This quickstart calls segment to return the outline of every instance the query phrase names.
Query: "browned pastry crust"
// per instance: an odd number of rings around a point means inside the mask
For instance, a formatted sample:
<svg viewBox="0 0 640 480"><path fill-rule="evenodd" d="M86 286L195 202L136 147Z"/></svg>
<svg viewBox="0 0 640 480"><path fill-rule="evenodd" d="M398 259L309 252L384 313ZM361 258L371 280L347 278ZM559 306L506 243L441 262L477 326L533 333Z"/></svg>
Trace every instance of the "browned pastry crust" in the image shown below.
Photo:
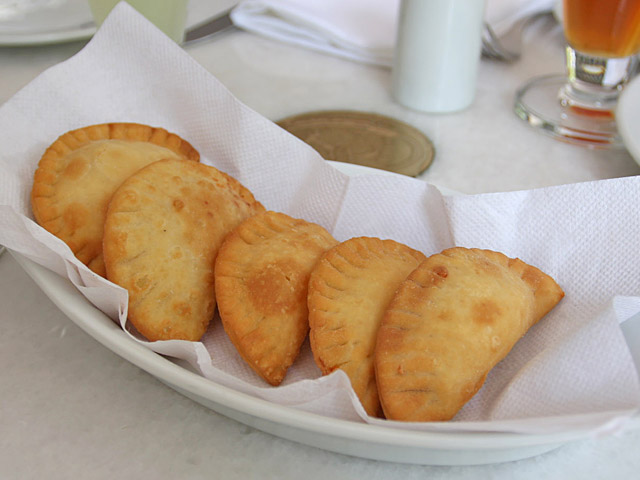
<svg viewBox="0 0 640 480"><path fill-rule="evenodd" d="M316 362L323 374L328 374L339 368L349 376L352 386L367 413L372 416L382 416L375 378L373 360L377 331L385 311L399 285L426 257L421 253L395 241L368 237L356 237L339 244L325 253L312 272L309 284L308 298L311 348Z"/></svg>
<svg viewBox="0 0 640 480"><path fill-rule="evenodd" d="M451 419L482 386L489 371L502 360L524 334L560 301L564 293L550 276L518 259L511 259L500 253L488 250L453 248L427 258L403 283L391 303L379 329L375 354L376 375L381 402L387 419L407 421L442 421Z"/></svg>
<svg viewBox="0 0 640 480"><path fill-rule="evenodd" d="M198 163L175 160L161 160L148 165L128 178L114 193L107 212L104 233L104 257L108 279L125 288L129 294L128 320L150 341L174 339L197 341L202 337L214 314L215 306L214 264L219 249L226 235L247 218L264 210L249 191L236 180L213 167Z"/></svg>
<svg viewBox="0 0 640 480"><path fill-rule="evenodd" d="M230 234L220 250L215 267L216 293L220 315L226 332L240 354L250 367L271 385L278 385L284 379L286 372L297 356L309 329L307 302L307 291L309 275L320 256L336 242L330 234L319 225L276 212L269 211L247 219Z"/></svg>
<svg viewBox="0 0 640 480"><path fill-rule="evenodd" d="M111 123L85 127L68 132L59 137L44 153L35 172L31 198L32 208L36 221L47 230L67 243L75 255L92 270L100 275L105 274L102 256L102 235L104 219L109 201L114 191L127 177L148 164L161 159L170 158L199 161L199 154L187 141L163 129L132 123Z"/></svg>

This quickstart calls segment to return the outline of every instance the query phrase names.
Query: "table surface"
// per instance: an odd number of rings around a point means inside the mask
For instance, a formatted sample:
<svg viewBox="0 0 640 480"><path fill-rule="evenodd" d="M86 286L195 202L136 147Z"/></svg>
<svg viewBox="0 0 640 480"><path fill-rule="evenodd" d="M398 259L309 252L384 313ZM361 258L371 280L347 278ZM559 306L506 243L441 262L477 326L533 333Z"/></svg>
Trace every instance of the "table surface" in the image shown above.
<svg viewBox="0 0 640 480"><path fill-rule="evenodd" d="M496 465L453 467L436 467L395 464L349 457L290 442L250 428L211 411L182 396L98 344L63 315L8 254L0 256L0 349L4 368L0 372L0 477L9 479L38 478L275 478L420 478L583 478L635 478L640 468L640 430L576 442L534 458ZM390 94L390 70L367 66L286 45L235 29L184 49L231 90L235 96L265 117L274 120L313 110L346 109L373 112L397 118L418 128L431 138L436 148L435 162L420 178L437 185L466 193L509 191L640 174L640 168L626 151L589 150L553 140L529 128L511 111L515 89L534 75L563 72L563 38L559 27L552 22L533 26L526 34L523 59L513 65L483 60L480 65L476 100L470 108L460 113L435 115L411 111L394 102ZM68 58L84 47L84 41L64 44L28 47L0 47L0 104L48 67Z"/></svg>

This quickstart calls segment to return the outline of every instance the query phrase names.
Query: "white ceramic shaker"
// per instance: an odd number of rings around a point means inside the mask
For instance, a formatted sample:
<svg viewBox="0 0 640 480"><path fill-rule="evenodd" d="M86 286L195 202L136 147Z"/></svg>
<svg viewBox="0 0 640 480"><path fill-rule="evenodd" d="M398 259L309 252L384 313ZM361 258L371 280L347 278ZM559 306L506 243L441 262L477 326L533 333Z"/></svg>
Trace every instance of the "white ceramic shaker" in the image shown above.
<svg viewBox="0 0 640 480"><path fill-rule="evenodd" d="M400 6L397 35L392 76L392 94L400 104L415 110L434 113L459 111L465 109L472 103L475 96L478 65L480 60L482 31L484 18L485 0L402 0Z"/></svg>

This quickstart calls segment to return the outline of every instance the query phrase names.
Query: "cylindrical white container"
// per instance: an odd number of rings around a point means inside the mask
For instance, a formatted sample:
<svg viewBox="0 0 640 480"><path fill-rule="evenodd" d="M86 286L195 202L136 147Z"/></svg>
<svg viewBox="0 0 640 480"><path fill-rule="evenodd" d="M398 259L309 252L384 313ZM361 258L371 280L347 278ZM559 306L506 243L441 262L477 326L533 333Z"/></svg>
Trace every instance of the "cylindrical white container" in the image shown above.
<svg viewBox="0 0 640 480"><path fill-rule="evenodd" d="M476 88L477 72L481 51L481 43L485 4L485 0L402 0L398 20L398 27L392 75L392 94L400 104L413 109L426 112L452 112L467 108L474 100Z"/></svg>

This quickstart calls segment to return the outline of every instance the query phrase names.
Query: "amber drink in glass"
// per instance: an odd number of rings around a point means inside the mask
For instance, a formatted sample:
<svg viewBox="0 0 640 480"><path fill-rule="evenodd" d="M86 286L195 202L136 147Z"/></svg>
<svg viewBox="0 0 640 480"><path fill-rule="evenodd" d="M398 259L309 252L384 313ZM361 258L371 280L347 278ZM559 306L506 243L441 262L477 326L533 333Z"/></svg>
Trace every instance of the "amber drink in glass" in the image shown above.
<svg viewBox="0 0 640 480"><path fill-rule="evenodd" d="M566 41L566 75L537 77L526 84L516 93L515 112L532 125L557 138L573 143L602 148L621 147L622 143L617 131L614 112L620 92L633 76L638 64L637 54L640 50L640 0L564 0L562 20Z"/></svg>

